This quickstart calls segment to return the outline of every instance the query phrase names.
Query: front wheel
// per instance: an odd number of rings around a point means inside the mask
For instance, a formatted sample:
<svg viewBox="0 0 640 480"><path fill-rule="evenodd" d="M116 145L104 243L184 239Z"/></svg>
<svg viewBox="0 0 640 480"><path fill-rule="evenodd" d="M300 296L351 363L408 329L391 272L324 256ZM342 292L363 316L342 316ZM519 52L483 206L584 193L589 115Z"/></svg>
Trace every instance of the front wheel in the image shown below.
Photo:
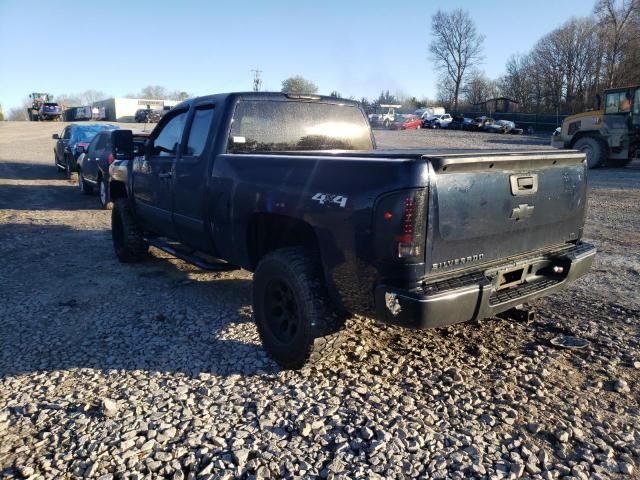
<svg viewBox="0 0 640 480"><path fill-rule="evenodd" d="M73 182L77 179L76 178L77 172L74 172L70 164L69 159L65 157L65 174L68 181Z"/></svg>
<svg viewBox="0 0 640 480"><path fill-rule="evenodd" d="M120 261L126 263L131 263L140 262L148 249L148 245L144 239L143 234L132 213L126 198L121 198L116 201L112 212L112 239L115 252Z"/></svg>
<svg viewBox="0 0 640 480"><path fill-rule="evenodd" d="M589 169L599 168L606 161L606 153L603 143L592 137L584 137L577 140L572 147L583 152L586 156L587 165Z"/></svg>
<svg viewBox="0 0 640 480"><path fill-rule="evenodd" d="M261 260L254 274L253 289L253 310L258 331L263 345L268 354L285 369L299 369L308 362L316 362L330 354L339 347L343 318L332 307L317 257L313 252L300 247L278 249L270 253Z"/></svg>

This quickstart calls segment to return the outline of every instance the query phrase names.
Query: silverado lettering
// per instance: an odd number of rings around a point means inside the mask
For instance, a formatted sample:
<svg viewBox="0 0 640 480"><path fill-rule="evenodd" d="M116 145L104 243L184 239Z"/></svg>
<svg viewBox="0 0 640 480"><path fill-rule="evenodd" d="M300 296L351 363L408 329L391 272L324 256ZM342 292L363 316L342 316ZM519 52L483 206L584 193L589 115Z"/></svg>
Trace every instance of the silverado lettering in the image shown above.
<svg viewBox="0 0 640 480"><path fill-rule="evenodd" d="M482 254L478 254L470 256L458 258L432 264L432 267L434 270L461 264L469 263L479 261L484 258L484 254L480 253Z"/></svg>

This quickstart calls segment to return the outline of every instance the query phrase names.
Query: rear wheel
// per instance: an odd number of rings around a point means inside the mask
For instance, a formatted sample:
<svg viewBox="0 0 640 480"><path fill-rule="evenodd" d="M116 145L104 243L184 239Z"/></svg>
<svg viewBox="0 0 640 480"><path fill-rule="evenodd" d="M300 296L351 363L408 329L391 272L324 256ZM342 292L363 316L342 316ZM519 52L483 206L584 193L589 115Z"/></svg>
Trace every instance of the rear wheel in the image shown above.
<svg viewBox="0 0 640 480"><path fill-rule="evenodd" d="M606 153L604 145L599 141L592 137L583 137L574 142L573 148L582 151L586 156L587 164L589 169L599 168L606 161Z"/></svg>
<svg viewBox="0 0 640 480"><path fill-rule="evenodd" d="M121 262L128 263L140 262L148 249L148 245L145 241L142 232L137 223L130 209L127 198L123 198L117 200L112 211L112 239L116 255Z"/></svg>
<svg viewBox="0 0 640 480"><path fill-rule="evenodd" d="M264 347L268 354L285 369L299 369L308 362L316 362L338 349L344 317L335 311L330 302L319 263L312 252L300 247L278 249L263 258L255 271L253 285L253 307L256 324Z"/></svg>
<svg viewBox="0 0 640 480"><path fill-rule="evenodd" d="M73 171L68 158L65 157L65 173L68 180L72 182L75 182L77 173Z"/></svg>
<svg viewBox="0 0 640 480"><path fill-rule="evenodd" d="M93 189L91 185L87 183L85 179L84 178L82 170L78 170L78 189L80 193L85 195L89 195L92 193Z"/></svg>
<svg viewBox="0 0 640 480"><path fill-rule="evenodd" d="M103 177L99 177L98 182L98 188L100 203L103 209L112 209L113 205L111 201L107 184Z"/></svg>

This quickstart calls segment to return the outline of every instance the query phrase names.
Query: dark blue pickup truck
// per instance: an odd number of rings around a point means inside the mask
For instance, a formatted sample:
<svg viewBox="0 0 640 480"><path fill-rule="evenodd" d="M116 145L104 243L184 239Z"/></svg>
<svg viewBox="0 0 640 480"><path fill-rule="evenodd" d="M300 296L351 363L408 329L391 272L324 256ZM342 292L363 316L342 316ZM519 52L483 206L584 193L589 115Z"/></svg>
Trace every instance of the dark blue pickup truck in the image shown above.
<svg viewBox="0 0 640 480"><path fill-rule="evenodd" d="M590 269L596 249L581 241L587 198L585 155L572 151L517 152L377 150L366 115L356 102L333 98L275 93L234 93L201 97L181 103L165 115L137 154L129 132L116 134L115 160L111 167L112 235L116 254L122 262L142 261L150 244L208 270L246 269L254 272L253 311L262 342L269 354L285 368L297 368L318 358L337 343L346 312L371 316L383 322L414 328L439 327L495 315L533 299L558 291Z"/></svg>

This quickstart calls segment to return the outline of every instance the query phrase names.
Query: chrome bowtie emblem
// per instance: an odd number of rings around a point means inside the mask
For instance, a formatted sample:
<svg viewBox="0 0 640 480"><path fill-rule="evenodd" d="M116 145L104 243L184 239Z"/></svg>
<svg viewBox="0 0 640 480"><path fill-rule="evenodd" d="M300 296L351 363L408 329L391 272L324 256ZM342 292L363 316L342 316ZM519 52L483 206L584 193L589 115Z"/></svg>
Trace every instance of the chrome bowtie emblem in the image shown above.
<svg viewBox="0 0 640 480"><path fill-rule="evenodd" d="M510 219L517 221L525 219L531 217L533 213L535 207L527 204L521 204L517 207L512 209Z"/></svg>

